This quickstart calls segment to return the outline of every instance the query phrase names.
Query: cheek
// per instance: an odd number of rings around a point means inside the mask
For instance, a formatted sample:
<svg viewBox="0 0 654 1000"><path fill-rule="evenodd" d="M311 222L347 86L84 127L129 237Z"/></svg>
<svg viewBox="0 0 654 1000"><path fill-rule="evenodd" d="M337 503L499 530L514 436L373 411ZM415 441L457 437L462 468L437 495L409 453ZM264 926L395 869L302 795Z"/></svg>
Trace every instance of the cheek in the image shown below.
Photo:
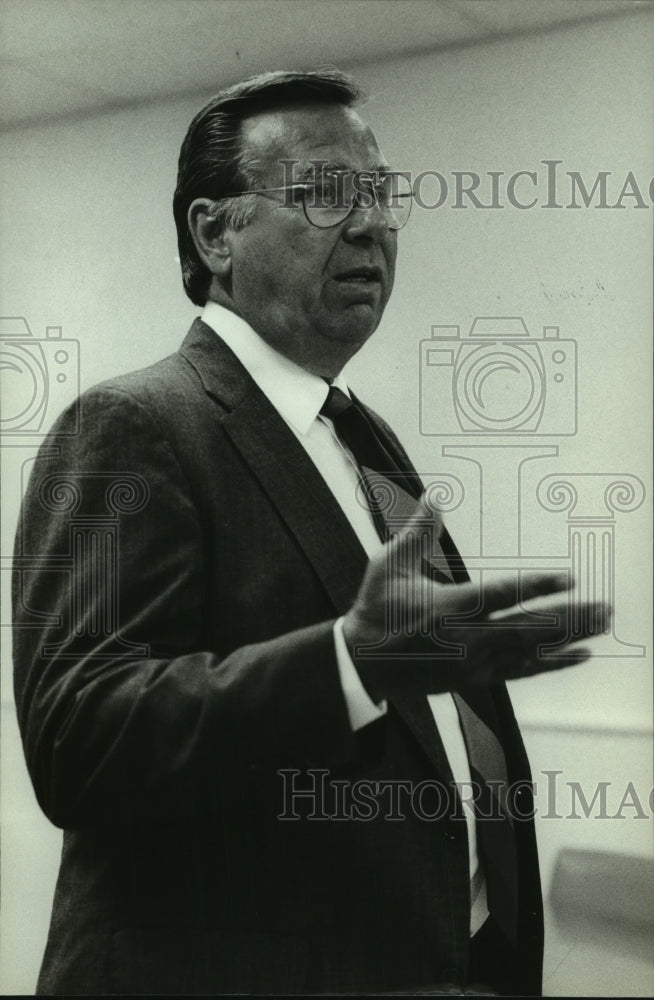
<svg viewBox="0 0 654 1000"><path fill-rule="evenodd" d="M277 308L285 312L308 313L320 307L326 269L333 250L333 241L325 238L327 234L317 229L308 230L305 225L285 224L275 231L266 233L260 232L254 240L252 231L248 234L247 245L243 245L233 266L234 292L270 310Z"/></svg>
<svg viewBox="0 0 654 1000"><path fill-rule="evenodd" d="M386 248L385 254L390 275L394 276L398 248L397 243L397 234L394 233L389 235L389 242Z"/></svg>
<svg viewBox="0 0 654 1000"><path fill-rule="evenodd" d="M236 294L245 295L252 301L262 301L269 300L277 295L280 284L283 280L283 268L278 265L279 257L275 250L259 243L256 247L249 249L247 254L241 256L233 266L233 274L234 290Z"/></svg>
<svg viewBox="0 0 654 1000"><path fill-rule="evenodd" d="M278 299L284 302L286 306L300 311L309 309L320 300L324 278L325 256L321 249L305 239L296 241L296 245L271 248L269 258L261 263L261 269L265 277L269 290L274 290Z"/></svg>
<svg viewBox="0 0 654 1000"><path fill-rule="evenodd" d="M268 328L270 334L291 328L300 327L313 322L319 308L317 301L320 289L320 284L307 265L306 259L287 252L282 256L280 250L271 250L267 253L259 253L242 264L238 289L238 297L250 316Z"/></svg>
<svg viewBox="0 0 654 1000"><path fill-rule="evenodd" d="M397 252L397 248L395 244L389 253L386 254L388 278L388 283L386 291L385 302L389 299L393 289L395 277L395 268Z"/></svg>

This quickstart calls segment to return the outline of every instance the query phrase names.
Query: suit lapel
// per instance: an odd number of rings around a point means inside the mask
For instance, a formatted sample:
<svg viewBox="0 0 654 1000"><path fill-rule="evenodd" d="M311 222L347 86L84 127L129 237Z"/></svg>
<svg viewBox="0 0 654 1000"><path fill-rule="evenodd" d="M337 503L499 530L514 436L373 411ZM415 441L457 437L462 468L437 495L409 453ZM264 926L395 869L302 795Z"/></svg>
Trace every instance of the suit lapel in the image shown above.
<svg viewBox="0 0 654 1000"><path fill-rule="evenodd" d="M350 524L322 477L302 446L265 397L252 397L247 417L240 411L224 422L225 429L300 544L320 577L338 613L347 611L355 597L367 564L367 557ZM253 420L257 427L257 435L253 434Z"/></svg>
<svg viewBox="0 0 654 1000"><path fill-rule="evenodd" d="M338 614L346 612L355 597L367 563L367 556L343 511L299 441L226 344L206 325L197 319L179 351L198 372L206 392L220 404L222 426L300 545L323 584Z"/></svg>

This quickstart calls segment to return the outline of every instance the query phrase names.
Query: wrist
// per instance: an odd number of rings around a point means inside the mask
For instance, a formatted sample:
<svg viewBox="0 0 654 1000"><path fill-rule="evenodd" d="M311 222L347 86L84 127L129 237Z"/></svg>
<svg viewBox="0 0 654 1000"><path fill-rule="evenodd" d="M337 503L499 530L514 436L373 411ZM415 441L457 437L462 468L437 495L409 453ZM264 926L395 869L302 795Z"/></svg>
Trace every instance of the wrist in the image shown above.
<svg viewBox="0 0 654 1000"><path fill-rule="evenodd" d="M359 617L349 612L342 620L342 633L349 657L369 698L378 705L388 697L389 693L388 685L385 681L386 671L383 664L372 655L372 647L379 645L380 639L372 636L372 630L366 627Z"/></svg>

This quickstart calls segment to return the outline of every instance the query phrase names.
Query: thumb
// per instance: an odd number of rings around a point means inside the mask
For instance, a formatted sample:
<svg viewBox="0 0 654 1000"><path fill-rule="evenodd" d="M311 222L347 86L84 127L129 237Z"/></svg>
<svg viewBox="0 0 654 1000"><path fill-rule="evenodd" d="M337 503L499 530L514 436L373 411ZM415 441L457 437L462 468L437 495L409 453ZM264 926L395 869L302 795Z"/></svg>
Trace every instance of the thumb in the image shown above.
<svg viewBox="0 0 654 1000"><path fill-rule="evenodd" d="M434 526L434 536L436 540L439 540L444 530L444 524L441 511L431 498L432 492L424 491L419 501L421 505L432 518Z"/></svg>
<svg viewBox="0 0 654 1000"><path fill-rule="evenodd" d="M440 538L443 530L443 521L440 513L423 493L404 523L394 531L392 525L390 529L392 533L389 544L392 548L392 554L397 566L422 572L423 559L429 561L433 554L435 542Z"/></svg>

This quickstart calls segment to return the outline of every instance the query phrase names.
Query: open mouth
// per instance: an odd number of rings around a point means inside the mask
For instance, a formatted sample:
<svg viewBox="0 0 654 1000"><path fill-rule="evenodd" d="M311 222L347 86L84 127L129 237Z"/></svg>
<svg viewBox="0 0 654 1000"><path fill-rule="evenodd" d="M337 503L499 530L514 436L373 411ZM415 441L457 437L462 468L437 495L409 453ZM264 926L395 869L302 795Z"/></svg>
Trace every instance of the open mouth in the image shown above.
<svg viewBox="0 0 654 1000"><path fill-rule="evenodd" d="M336 281L362 285L381 282L382 275L380 269L375 267L363 267L356 268L340 273L335 276Z"/></svg>

